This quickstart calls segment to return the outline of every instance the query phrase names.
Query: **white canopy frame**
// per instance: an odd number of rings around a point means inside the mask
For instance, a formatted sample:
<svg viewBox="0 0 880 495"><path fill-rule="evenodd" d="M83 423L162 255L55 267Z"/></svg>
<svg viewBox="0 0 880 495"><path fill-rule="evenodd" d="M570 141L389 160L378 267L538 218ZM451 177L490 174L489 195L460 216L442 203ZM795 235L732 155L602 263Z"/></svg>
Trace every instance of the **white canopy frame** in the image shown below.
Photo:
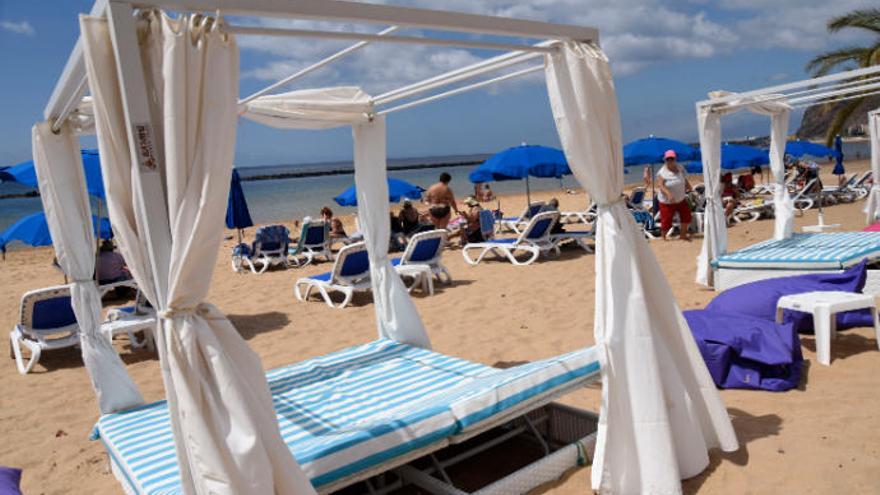
<svg viewBox="0 0 880 495"><path fill-rule="evenodd" d="M697 259L697 282L708 287L714 287L714 274L710 262L727 251L727 233L721 198L720 175L721 116L744 109L771 116L770 168L775 180L774 205L777 217L773 237L779 239L791 236L793 221L793 207L784 186L784 149L787 138L788 116L792 109L820 103L830 103L880 93L880 66L873 66L739 93L710 92L710 98L696 103L696 107L706 191L706 212L704 216L704 236L701 252Z"/></svg>
<svg viewBox="0 0 880 495"><path fill-rule="evenodd" d="M194 212L155 198L168 198L172 184L163 176L172 158L178 174L187 165L163 138L163 119L151 102L164 102L154 83L158 62L175 77L181 60L164 60L155 45L139 40L135 11L152 9L354 22L547 40L534 45L391 36L388 28L378 35L221 26L226 33L310 36L361 40L356 44L283 80L261 94L242 102L245 107L274 89L363 47L367 41L459 46L513 51L365 100L356 95L344 100L339 125L352 125L355 141L355 177L371 265L377 325L381 336L427 347L431 346L418 315L387 260L387 194L385 183L385 115L544 69L553 112L566 154L583 186L601 198L597 243L596 335L603 368L603 412L593 472L593 488L603 493L678 492L680 478L693 476L708 466L707 448L737 449L737 443L730 421L677 305L668 299L668 286L657 263L622 204L622 145L615 91L607 58L598 47L596 29L485 16L329 0L151 0L98 0L91 13L106 16L117 75L99 74L101 80L119 92L119 110L115 114L124 124L131 169L131 205L137 217L145 257L150 298L159 302L159 348L186 360L191 350L175 349L177 329L188 325L201 331L229 324L223 315L198 300L195 306L172 307L169 303L169 267L181 265L172 234L181 228L170 223L168 215ZM233 493L236 487L273 485L260 493L313 493L287 451L281 452L267 419L272 412L265 381L252 373L259 363L245 356L247 346L228 342L213 349L238 349L217 361L238 373L238 382L229 386L233 396L243 383L250 382L254 400L248 412L202 386L212 398L194 420L201 426L181 437L182 418L170 407L185 494L208 490L198 473L215 472L211 490ZM67 117L83 103L85 65L79 40L43 114L56 130L75 123ZM198 396L199 377L180 376L188 369L162 362L169 400L181 403ZM519 70L406 103L396 102L543 56L545 65ZM236 443L237 420L259 437L259 445ZM224 436L212 417L235 407L236 419L223 421ZM636 304L646 309L633 318L626 304ZM339 90L317 103L339 100ZM106 117L110 111L105 100L98 109ZM90 77L95 71L95 59L89 54ZM628 277L610 276L614 266ZM163 35L170 33L167 20L162 20ZM99 134L117 130L104 124ZM113 169L128 169L129 163L118 163ZM186 285L175 279L174 291ZM104 87L101 99L112 97ZM212 383L221 377L204 375Z"/></svg>

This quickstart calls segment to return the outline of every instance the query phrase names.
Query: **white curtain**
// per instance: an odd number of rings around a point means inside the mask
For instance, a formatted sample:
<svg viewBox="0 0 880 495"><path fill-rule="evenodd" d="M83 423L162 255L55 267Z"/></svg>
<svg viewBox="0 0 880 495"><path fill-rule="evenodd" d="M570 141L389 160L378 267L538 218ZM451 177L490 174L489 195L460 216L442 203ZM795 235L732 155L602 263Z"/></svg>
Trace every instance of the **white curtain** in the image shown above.
<svg viewBox="0 0 880 495"><path fill-rule="evenodd" d="M783 239L792 236L794 217L794 207L785 185L784 155L791 107L778 95L763 96L742 98L717 107L701 107L697 116L703 165L704 183L706 187L707 211L704 217L704 234L701 252L697 259L697 282L710 287L714 286L714 277L710 263L716 257L726 252L727 245L726 224L723 214L720 183L719 184L721 162L720 157L721 137L720 116L744 110L771 117L771 137L769 153L770 169L774 179L774 239ZM717 91L709 94L710 98L718 98L731 95L727 92Z"/></svg>
<svg viewBox="0 0 880 495"><path fill-rule="evenodd" d="M379 336L428 349L432 347L423 324L400 278L391 264L387 253L390 239L389 200L386 166L386 129L384 116L377 116L374 120L353 125L355 182L357 195L359 224L363 230L370 262L371 282Z"/></svg>
<svg viewBox="0 0 880 495"><path fill-rule="evenodd" d="M869 134L871 150L871 167L873 180L871 189L864 210L866 214L866 221L869 225L877 221L877 217L880 212L880 108L868 113L868 118Z"/></svg>
<svg viewBox="0 0 880 495"><path fill-rule="evenodd" d="M261 96L246 104L240 110L242 116L259 123L273 127L293 129L327 129L367 122L373 107L372 98L358 87L345 86L299 90L275 95Z"/></svg>
<svg viewBox="0 0 880 495"><path fill-rule="evenodd" d="M234 38L214 29L207 18L185 16L177 20L153 16L150 35L141 34L142 52L148 55L149 75L156 87L163 131L155 137L164 141L164 171L131 173L141 166L130 159L115 60L105 21L85 17L81 22L90 87L94 97L96 125L112 223L122 225L122 243L136 263L135 277L159 312L158 345L184 493L314 494L314 490L280 436L269 390L259 359L217 307L204 302L221 240L235 142L238 84L238 52ZM150 259L143 204L138 200L141 173L164 173L171 244L152 248L170 252L170 264L161 267L156 259ZM168 277L155 277L150 267ZM156 287L164 281L168 287Z"/></svg>
<svg viewBox="0 0 880 495"><path fill-rule="evenodd" d="M596 263L595 340L601 351L603 394L596 449L592 471L593 489L603 493L681 493L680 479L695 476L709 464L707 449L718 446L730 452L739 447L726 411L660 267L623 201L623 166L620 121L610 68L604 53L595 46L570 42L558 45L559 51L547 57L546 76L551 105L562 145L575 177L599 205L596 236Z"/></svg>
<svg viewBox="0 0 880 495"><path fill-rule="evenodd" d="M102 302L93 275L95 267L95 238L92 228L91 213L78 141L67 125L63 125L58 135L54 134L49 123L39 123L32 128L33 155L43 205L58 261L62 269L71 279L71 302L80 330L80 340L83 359L97 397L100 411L104 414L120 411L143 404L144 400L126 371L123 363L110 342L100 332Z"/></svg>
<svg viewBox="0 0 880 495"><path fill-rule="evenodd" d="M703 151L702 158L706 202L704 218L704 236L700 253L697 259L697 282L708 287L714 287L714 272L711 266L711 261L719 255L725 253L727 248L727 227L725 213L721 195L720 171L721 157L721 133L720 114L712 111L706 107L702 107L699 112L698 123L700 146Z"/></svg>

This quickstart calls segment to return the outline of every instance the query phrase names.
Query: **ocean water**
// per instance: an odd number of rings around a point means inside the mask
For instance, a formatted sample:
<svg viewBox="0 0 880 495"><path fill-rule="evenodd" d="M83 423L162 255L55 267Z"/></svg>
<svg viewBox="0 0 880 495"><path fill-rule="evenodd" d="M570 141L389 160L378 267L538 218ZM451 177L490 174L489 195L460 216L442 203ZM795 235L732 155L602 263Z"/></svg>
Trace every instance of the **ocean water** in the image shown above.
<svg viewBox="0 0 880 495"><path fill-rule="evenodd" d="M338 206L332 199L354 183L353 174L331 175L264 180L242 181L243 188L254 223L259 224L318 216L321 207L327 205L338 215L354 214L357 208ZM448 166L443 164L483 161L488 155L455 155L422 158L389 159L389 167L419 165L438 165L432 168L389 171L388 175L405 180L425 188L436 182L440 173L445 171L453 175L451 186L459 202L473 192L473 186L466 177L478 165L460 166ZM243 178L261 175L320 172L331 170L352 170L352 162L242 167L238 169ZM40 211L42 207L40 197L0 199L0 232L22 217ZM561 179L530 179L530 186L533 191L558 191L562 194L563 189L580 187L570 175ZM848 159L864 159L870 157L870 148L867 141L844 143L844 152ZM491 182L492 189L497 193L525 193L525 181ZM31 189L13 183L0 183L0 195L25 192ZM624 177L626 183L640 182L642 178L642 167L629 167ZM525 204L501 204L506 212L519 212Z"/></svg>

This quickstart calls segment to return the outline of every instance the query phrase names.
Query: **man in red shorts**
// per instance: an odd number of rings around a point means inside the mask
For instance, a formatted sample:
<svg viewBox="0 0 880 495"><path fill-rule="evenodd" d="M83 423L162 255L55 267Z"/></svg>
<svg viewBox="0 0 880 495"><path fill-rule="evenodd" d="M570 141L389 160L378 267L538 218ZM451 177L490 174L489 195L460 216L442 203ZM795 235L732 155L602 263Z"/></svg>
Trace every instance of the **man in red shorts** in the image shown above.
<svg viewBox="0 0 880 495"><path fill-rule="evenodd" d="M692 217L690 208L686 199L687 192L691 189L684 168L677 163L676 153L672 150L667 150L664 155L664 164L658 172L657 177L658 194L662 233L664 240L672 227L674 216L678 212L680 225L680 239L690 241L688 227Z"/></svg>

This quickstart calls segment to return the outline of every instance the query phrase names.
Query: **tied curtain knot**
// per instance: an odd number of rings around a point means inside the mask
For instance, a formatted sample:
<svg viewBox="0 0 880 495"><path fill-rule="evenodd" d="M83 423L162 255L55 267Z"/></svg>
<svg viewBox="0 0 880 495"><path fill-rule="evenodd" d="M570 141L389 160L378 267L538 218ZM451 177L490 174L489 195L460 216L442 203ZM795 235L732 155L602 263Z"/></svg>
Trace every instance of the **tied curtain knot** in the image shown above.
<svg viewBox="0 0 880 495"><path fill-rule="evenodd" d="M204 303L200 303L194 306L175 308L170 308L157 312L158 316L162 319L170 319L178 317L195 316L199 316L207 320L211 313L211 307Z"/></svg>

